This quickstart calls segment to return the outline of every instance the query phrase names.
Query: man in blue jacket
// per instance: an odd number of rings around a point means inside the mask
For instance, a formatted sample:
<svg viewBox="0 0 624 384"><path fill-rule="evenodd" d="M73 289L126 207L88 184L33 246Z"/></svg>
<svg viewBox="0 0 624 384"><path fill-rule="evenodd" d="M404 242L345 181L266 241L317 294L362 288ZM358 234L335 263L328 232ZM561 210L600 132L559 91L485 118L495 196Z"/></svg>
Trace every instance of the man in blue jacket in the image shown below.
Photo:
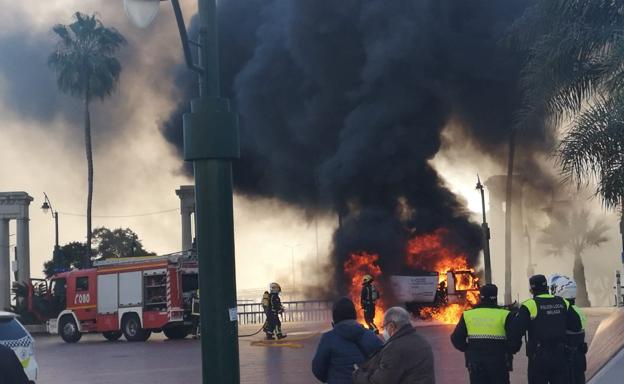
<svg viewBox="0 0 624 384"><path fill-rule="evenodd" d="M356 321L356 311L353 302L347 298L341 298L333 305L333 329L323 334L320 341L314 358L312 362L312 371L316 378L323 383L333 384L352 383L352 376L355 366L362 363L383 346L383 342L373 333L367 330Z"/></svg>

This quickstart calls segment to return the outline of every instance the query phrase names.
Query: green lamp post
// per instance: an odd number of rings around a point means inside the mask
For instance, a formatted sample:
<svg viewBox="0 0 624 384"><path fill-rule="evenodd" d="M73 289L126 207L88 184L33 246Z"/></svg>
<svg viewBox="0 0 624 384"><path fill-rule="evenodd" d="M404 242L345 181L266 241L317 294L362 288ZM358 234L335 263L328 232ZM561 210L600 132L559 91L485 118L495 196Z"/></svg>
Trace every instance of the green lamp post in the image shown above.
<svg viewBox="0 0 624 384"><path fill-rule="evenodd" d="M200 98L191 101L191 112L183 116L184 144L184 159L193 162L195 179L196 221L196 235L199 264L199 283L201 296L211 300L202 300L200 311L202 355L202 371L203 383L231 384L240 382L234 244L233 215L232 160L240 156L237 117L230 109L229 100L220 97L216 0L198 0L199 28L199 40L192 43L199 47L198 62L194 63L179 0L171 0L180 33L184 55L188 67L199 74ZM155 18L161 0L124 0L126 12L138 26L147 26Z"/></svg>

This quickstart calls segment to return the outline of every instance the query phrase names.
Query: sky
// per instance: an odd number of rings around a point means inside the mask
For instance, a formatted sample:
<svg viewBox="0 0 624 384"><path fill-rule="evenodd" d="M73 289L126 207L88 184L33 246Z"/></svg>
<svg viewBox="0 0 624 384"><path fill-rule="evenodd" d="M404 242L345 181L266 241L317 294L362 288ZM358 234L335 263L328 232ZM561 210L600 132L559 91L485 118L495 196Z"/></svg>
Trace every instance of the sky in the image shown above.
<svg viewBox="0 0 624 384"><path fill-rule="evenodd" d="M181 161L159 132L159 123L166 118L176 102L173 80L173 68L181 62L181 51L174 18L170 8L163 3L160 15L149 29L139 31L124 16L122 1L92 0L43 2L36 0L15 2L2 0L0 43L0 114L3 118L0 127L0 191L27 191L34 199L30 208L31 271L33 276L41 276L42 263L50 258L54 243L54 223L51 215L42 213L43 193L47 193L55 210L59 211L60 242L85 241L86 166L80 101L61 94L55 88L53 72L46 66L46 58L55 46L51 27L57 23L70 23L72 12L98 13L106 25L119 29L130 42L122 49L120 60L124 68L119 87L110 100L94 103L92 109L95 171L93 217L93 226L129 227L139 234L146 249L162 254L178 251L181 243L179 205L175 190L181 185L192 184L192 180L180 172ZM261 288L279 276L291 275L293 251L295 255L296 281L303 279L303 260L317 256L317 224L319 257L327 257L334 218L319 218L316 222L305 219L303 213L273 201L251 200L235 197L235 223L239 289ZM164 213L135 217L104 217L141 215L156 212ZM187 6L186 15L191 16L193 9Z"/></svg>
<svg viewBox="0 0 624 384"><path fill-rule="evenodd" d="M51 2L37 0L1 1L0 24L0 99L0 191L26 191L35 199L30 207L31 265L33 276L41 276L42 263L51 258L54 239L54 224L51 215L42 213L43 193L47 193L59 215L61 244L85 239L86 174L80 101L61 94L56 90L53 72L46 66L46 58L55 46L51 28L55 23L70 23L72 12L98 13L105 24L120 30L129 41L119 54L123 69L118 90L106 102L94 102L92 109L95 165L94 226L128 227L137 232L145 248L160 254L178 251L181 243L179 205L174 189L193 182L189 177L180 172L181 162L174 149L159 132L159 126L175 107L179 97L174 86L176 68L183 61L174 17L168 3L161 4L161 12L152 25L143 31L132 26L124 14L122 0L58 0ZM313 276L319 265L327 262L337 217L310 218L302 211L274 200L252 199L236 196L234 205L238 288L242 291L258 289L277 279L286 284L322 281ZM431 161L452 191L460 196L479 221L480 197L474 188L478 172L483 179L504 172L505 166L480 157L474 148L458 141L457 133L449 126L442 151ZM601 268L601 274L609 274L619 263L619 234L615 229L609 234L612 240L598 252L590 253L587 257L605 257L607 261L587 268ZM554 272L559 262L545 257L541 262L544 269ZM183 2L187 19L194 13L193 2ZM616 218L609 213L606 218L614 229ZM594 209L602 211L598 203L592 202Z"/></svg>

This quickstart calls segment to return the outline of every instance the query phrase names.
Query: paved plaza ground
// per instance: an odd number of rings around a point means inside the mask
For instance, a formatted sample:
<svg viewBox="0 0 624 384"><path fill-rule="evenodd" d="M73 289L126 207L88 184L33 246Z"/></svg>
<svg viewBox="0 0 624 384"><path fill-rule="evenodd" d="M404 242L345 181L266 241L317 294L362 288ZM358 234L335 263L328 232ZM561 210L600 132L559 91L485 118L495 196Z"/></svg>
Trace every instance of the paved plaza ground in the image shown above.
<svg viewBox="0 0 624 384"><path fill-rule="evenodd" d="M190 339L174 341L167 340L162 334L154 334L147 343L128 343L124 341L108 342L100 335L85 335L78 344L66 344L60 338L51 336L38 336L36 351L40 367L40 383L47 384L85 383L94 384L160 384L201 383L200 350L200 341ZM285 324L284 328L290 333L284 346L268 346L261 342L261 335L240 339L241 383L260 384L317 383L310 371L310 363L321 333L329 328L328 324ZM435 353L437 383L463 384L468 382L463 355L454 349L448 340L453 326L424 323L418 325L418 330L432 345ZM526 383L526 358L522 351L515 358L515 370L512 375L512 384ZM610 310L597 310L589 312L589 337L593 336L598 323L609 314ZM255 327L241 327L241 334L252 333Z"/></svg>

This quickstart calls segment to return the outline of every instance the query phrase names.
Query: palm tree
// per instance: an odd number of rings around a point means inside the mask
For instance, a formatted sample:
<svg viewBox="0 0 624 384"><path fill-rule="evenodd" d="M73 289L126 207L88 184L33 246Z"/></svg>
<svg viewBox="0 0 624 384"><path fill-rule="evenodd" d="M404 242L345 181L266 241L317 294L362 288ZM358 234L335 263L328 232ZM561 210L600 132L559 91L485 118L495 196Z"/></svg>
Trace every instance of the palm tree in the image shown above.
<svg viewBox="0 0 624 384"><path fill-rule="evenodd" d="M517 23L512 34L520 47L528 52L528 59L524 68L522 79L524 98L524 105L518 115L517 124L518 128L539 124L549 127L556 127L569 118L572 122L557 151L559 165L566 180L574 182L580 187L593 181L597 183L596 193L608 209L620 209L622 234L624 243L624 137L624 65L624 6L623 2L583 0L539 0Z"/></svg>
<svg viewBox="0 0 624 384"><path fill-rule="evenodd" d="M574 257L573 276L577 284L577 292L576 303L580 306L588 307L591 306L588 296L585 274L585 269L582 257L584 252L591 247L598 247L603 243L609 240L604 233L609 229L604 222L598 220L591 223L590 215L588 211L584 210L570 210L563 212L555 212L551 213L551 221L549 225L542 230L542 234L540 242L549 246L548 252L554 255L561 256L564 250L571 252Z"/></svg>
<svg viewBox="0 0 624 384"><path fill-rule="evenodd" d="M121 66L115 55L118 49L126 42L124 37L115 29L105 27L95 15L90 16L78 12L74 14L74 21L68 25L57 24L52 29L58 38L56 49L49 57L48 62L49 66L55 70L57 77L57 85L60 91L81 99L84 104L84 127L88 177L87 216L87 250L83 260L83 267L90 266L92 233L92 225L91 221L93 193L93 159L91 137L91 124L89 108L91 100L95 98L103 99L111 95L117 85L121 70Z"/></svg>

